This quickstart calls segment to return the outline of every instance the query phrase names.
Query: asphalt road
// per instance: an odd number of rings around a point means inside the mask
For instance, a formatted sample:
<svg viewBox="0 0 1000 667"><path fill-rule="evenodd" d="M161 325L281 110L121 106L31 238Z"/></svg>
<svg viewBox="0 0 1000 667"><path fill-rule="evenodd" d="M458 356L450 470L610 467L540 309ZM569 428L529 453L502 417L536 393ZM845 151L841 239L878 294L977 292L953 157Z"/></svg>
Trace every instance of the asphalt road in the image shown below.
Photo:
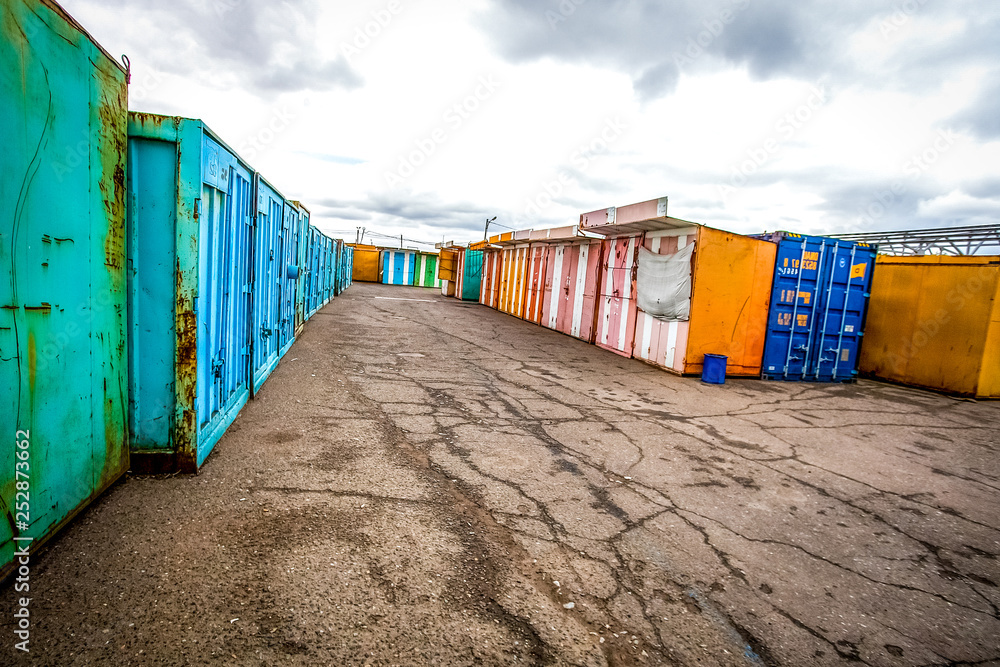
<svg viewBox="0 0 1000 667"><path fill-rule="evenodd" d="M1000 665L1000 403L970 402L872 382L833 386L737 380L718 387L678 377L480 306L443 298L432 290L356 284L313 318L259 395L241 414L197 477L128 477L81 515L32 563L32 654L15 652L11 614L0 616L5 664L221 665ZM9 583L0 592L0 608L13 610L16 595Z"/></svg>

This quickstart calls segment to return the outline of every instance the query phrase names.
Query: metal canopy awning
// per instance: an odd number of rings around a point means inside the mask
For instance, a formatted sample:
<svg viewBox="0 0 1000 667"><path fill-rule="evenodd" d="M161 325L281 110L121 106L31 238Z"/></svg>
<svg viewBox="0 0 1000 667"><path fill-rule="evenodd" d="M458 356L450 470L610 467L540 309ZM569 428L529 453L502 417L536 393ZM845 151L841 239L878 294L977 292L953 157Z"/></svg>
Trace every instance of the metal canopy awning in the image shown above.
<svg viewBox="0 0 1000 667"><path fill-rule="evenodd" d="M609 236L633 235L651 231L685 228L700 225L692 222L667 216L668 197L659 198L622 207L612 207L598 210L580 215L580 225L585 232Z"/></svg>

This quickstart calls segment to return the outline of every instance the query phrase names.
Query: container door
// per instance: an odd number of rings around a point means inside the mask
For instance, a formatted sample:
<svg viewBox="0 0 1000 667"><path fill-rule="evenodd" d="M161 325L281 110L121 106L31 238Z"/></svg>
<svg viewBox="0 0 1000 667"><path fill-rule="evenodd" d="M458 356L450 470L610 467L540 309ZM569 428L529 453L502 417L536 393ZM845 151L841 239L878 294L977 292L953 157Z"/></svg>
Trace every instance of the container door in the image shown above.
<svg viewBox="0 0 1000 667"><path fill-rule="evenodd" d="M578 257L575 290L573 297L573 317L570 334L576 337L589 342L593 340L594 321L598 295L598 282L602 243L589 243L582 245L578 245Z"/></svg>
<svg viewBox="0 0 1000 667"><path fill-rule="evenodd" d="M254 231L256 260L255 264L253 333L254 337L254 392L258 390L278 362L279 320L280 306L278 289L279 283L278 268L281 264L279 240L283 218L283 200L265 183L258 178L257 222Z"/></svg>
<svg viewBox="0 0 1000 667"><path fill-rule="evenodd" d="M540 323L542 302L544 291L544 272L546 263L547 245L537 245L529 249L529 278L525 310L525 319L538 324Z"/></svg>
<svg viewBox="0 0 1000 667"><path fill-rule="evenodd" d="M768 326L768 333L763 362L765 378L796 381L805 379L808 373L812 327L817 311L817 290L824 267L820 265L825 253L825 241L816 238L795 236L779 241Z"/></svg>
<svg viewBox="0 0 1000 667"><path fill-rule="evenodd" d="M856 377L858 352L874 261L874 252L867 247L826 238L791 236L781 239L778 247L777 262L764 356L764 378L793 381L851 381Z"/></svg>
<svg viewBox="0 0 1000 667"><path fill-rule="evenodd" d="M196 400L199 430L197 460L199 467L249 397L250 298L251 280L250 257L251 224L253 217L252 174L237 163L235 157L206 135L203 141L203 177L199 240L198 370Z"/></svg>
<svg viewBox="0 0 1000 667"><path fill-rule="evenodd" d="M635 300L635 263L640 237L633 236L606 240L604 244L605 248L601 271L601 300L599 306L599 328L596 338L597 346L631 358L634 340L634 330L637 311Z"/></svg>
<svg viewBox="0 0 1000 667"><path fill-rule="evenodd" d="M556 268L560 271L557 284L553 286L554 294L553 312L549 317L555 319L555 329L570 336L573 330L575 296L577 292L577 283L581 245L571 245L561 246L561 257L557 257Z"/></svg>
<svg viewBox="0 0 1000 667"><path fill-rule="evenodd" d="M432 255L424 255L424 267L423 286L428 287L434 287L436 280L436 272L437 258Z"/></svg>
<svg viewBox="0 0 1000 667"><path fill-rule="evenodd" d="M462 300L478 301L480 292L482 272L483 255L483 251L465 251L464 266L462 285Z"/></svg>
<svg viewBox="0 0 1000 667"><path fill-rule="evenodd" d="M559 273L561 269L562 260L565 252L565 247L560 245L550 247L545 259L546 264L543 284L542 309L540 324L551 329L555 329L555 311L558 307L558 293Z"/></svg>
<svg viewBox="0 0 1000 667"><path fill-rule="evenodd" d="M876 253L866 246L836 241L825 248L825 268L821 283L817 311L813 325L813 333L806 379L823 382L853 381L858 373L858 358Z"/></svg>
<svg viewBox="0 0 1000 667"><path fill-rule="evenodd" d="M297 210L287 200L283 205L281 236L281 259L279 281L280 300L279 325L279 339L280 353L283 355L291 345L294 339L295 299L295 290L297 279L296 265L297 247Z"/></svg>

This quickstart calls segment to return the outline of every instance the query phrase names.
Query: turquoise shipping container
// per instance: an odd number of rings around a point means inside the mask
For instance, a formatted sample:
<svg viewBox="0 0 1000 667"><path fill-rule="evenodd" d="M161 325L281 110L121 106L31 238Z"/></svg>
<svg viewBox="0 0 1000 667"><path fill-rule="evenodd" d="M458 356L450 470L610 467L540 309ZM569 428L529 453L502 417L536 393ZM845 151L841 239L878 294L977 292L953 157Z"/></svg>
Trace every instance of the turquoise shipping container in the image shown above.
<svg viewBox="0 0 1000 667"><path fill-rule="evenodd" d="M56 3L31 0L4 0L0 52L0 134L0 262L6 275L0 283L0 429L4 434L0 455L0 578L12 572L15 549L35 550L128 469L127 379L126 189L127 73Z"/></svg>
<svg viewBox="0 0 1000 667"><path fill-rule="evenodd" d="M250 395L252 240L254 173L214 134L199 120L130 113L128 187L129 195L129 398L133 468L145 471L197 471Z"/></svg>

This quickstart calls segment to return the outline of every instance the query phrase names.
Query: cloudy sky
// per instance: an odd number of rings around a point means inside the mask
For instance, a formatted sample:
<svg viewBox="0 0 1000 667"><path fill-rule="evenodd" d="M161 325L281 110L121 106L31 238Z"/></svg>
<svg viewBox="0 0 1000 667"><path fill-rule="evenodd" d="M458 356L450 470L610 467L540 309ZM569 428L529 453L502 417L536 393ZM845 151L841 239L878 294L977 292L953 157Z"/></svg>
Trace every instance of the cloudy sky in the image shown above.
<svg viewBox="0 0 1000 667"><path fill-rule="evenodd" d="M201 118L290 198L305 202L321 230L353 241L362 226L368 241L390 242L374 233L426 242L481 240L486 217L498 216L492 232L574 224L582 212L669 196L669 214L741 233L781 229L818 233L995 223L1000 221L1000 3L987 0L698 0L351 0L62 0L62 4L111 52L128 54L132 64L131 109Z"/></svg>

